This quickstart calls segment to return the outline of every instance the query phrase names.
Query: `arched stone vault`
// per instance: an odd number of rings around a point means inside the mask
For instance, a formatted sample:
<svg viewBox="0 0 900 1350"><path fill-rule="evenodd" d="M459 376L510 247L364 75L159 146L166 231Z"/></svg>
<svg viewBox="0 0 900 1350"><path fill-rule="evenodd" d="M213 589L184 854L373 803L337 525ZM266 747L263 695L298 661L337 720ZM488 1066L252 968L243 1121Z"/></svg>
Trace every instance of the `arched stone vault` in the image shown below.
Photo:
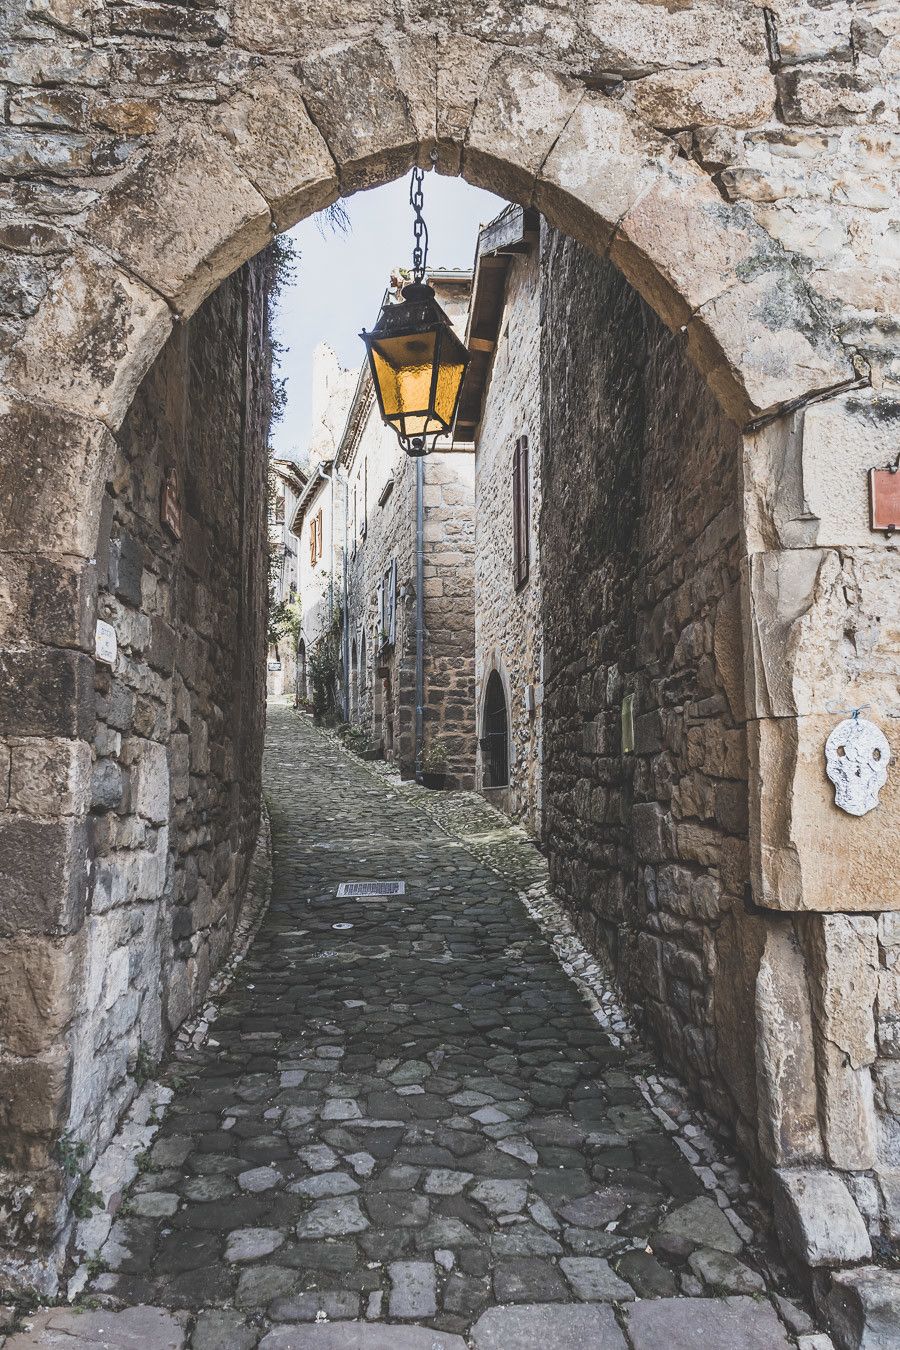
<svg viewBox="0 0 900 1350"><path fill-rule="evenodd" d="M889 38L851 42L849 4L831 6L824 36L789 4L709 3L670 9L628 0L572 5L401 3L386 13L368 1L242 0L227 10L178 10L168 31L153 7L38 0L10 14L10 124L0 128L0 163L9 173L0 251L31 288L3 330L0 462L0 733L84 745L92 665L98 511L118 429L142 378L174 326L273 235L345 194L384 183L437 155L437 169L540 209L551 223L612 260L685 344L727 413L746 429L744 631L720 636L745 678L747 727L757 769L750 787L755 903L780 910L876 912L900 906L896 859L887 845L897 820L898 791L886 792L883 811L854 824L834 815L817 763L829 702L871 702L883 716L897 704L897 635L885 620L896 583L896 548L866 528L864 470L896 455L897 402L870 387L893 377L880 284L888 256L858 208L890 153ZM14 944L28 935L76 934L82 922L88 849L83 798L69 817L46 825L47 868L57 881L0 919L0 932ZM31 1101L58 1132L64 1122L67 1043L52 1028L29 1064ZM778 1031L779 927L775 927L758 1030L760 1071L788 1117L790 1090L767 1047ZM797 1160L789 1120L763 1152L776 1165ZM815 987L829 941L800 924ZM785 150L790 189L778 194L765 136ZM831 246L821 203L843 190L831 227L845 242ZM46 1151L17 1161L48 1187ZM856 74L841 85L844 18ZM59 1228L55 1199L44 1216L48 1237ZM837 1070L824 1095L842 1092Z"/></svg>

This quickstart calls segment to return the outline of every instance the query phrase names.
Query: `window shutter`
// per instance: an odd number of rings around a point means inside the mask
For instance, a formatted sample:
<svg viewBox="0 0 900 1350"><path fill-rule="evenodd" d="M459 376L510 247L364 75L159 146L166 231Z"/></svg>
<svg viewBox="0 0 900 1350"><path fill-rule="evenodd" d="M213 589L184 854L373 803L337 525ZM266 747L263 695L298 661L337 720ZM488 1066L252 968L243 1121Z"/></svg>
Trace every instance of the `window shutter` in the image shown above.
<svg viewBox="0 0 900 1350"><path fill-rule="evenodd" d="M383 580L379 580L376 590L376 610L378 630L376 637L377 650L381 651L386 644L385 639L384 591L384 584Z"/></svg>
<svg viewBox="0 0 900 1350"><path fill-rule="evenodd" d="M390 564L388 580L389 611L388 616L389 621L387 626L388 640L393 645L396 641L396 610L397 588L397 563L395 558Z"/></svg>
<svg viewBox="0 0 900 1350"><path fill-rule="evenodd" d="M310 522L310 535L309 539L310 557L310 562L311 566L315 566L316 560L316 528L315 519Z"/></svg>
<svg viewBox="0 0 900 1350"><path fill-rule="evenodd" d="M528 578L530 537L529 526L529 483L528 460L528 436L522 436L517 440L513 457L513 559L514 581L517 587L522 585Z"/></svg>
<svg viewBox="0 0 900 1350"><path fill-rule="evenodd" d="M316 520L316 547L318 559L323 556L323 513L320 507Z"/></svg>

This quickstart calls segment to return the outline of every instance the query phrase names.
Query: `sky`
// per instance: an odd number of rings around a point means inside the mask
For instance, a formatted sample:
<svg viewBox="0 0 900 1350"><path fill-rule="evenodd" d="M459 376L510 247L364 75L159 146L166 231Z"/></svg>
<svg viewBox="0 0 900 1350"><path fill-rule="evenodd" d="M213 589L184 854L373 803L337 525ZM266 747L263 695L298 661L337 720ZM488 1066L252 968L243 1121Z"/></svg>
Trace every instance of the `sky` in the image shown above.
<svg viewBox="0 0 900 1350"><path fill-rule="evenodd" d="M272 428L272 445L277 456L301 458L310 426L311 358L315 346L323 339L331 344L343 365L357 369L366 354L358 333L373 326L393 267L410 265L413 242L408 176L386 186L351 196L342 203L350 221L346 233L335 232L323 218L310 217L289 233L297 255L294 278L280 293L274 334L283 347L278 375L286 379L287 406L283 419ZM479 225L490 221L506 204L502 199L467 184L461 179L429 173L425 179L425 217L429 232L429 264L434 267L459 268L472 266Z"/></svg>

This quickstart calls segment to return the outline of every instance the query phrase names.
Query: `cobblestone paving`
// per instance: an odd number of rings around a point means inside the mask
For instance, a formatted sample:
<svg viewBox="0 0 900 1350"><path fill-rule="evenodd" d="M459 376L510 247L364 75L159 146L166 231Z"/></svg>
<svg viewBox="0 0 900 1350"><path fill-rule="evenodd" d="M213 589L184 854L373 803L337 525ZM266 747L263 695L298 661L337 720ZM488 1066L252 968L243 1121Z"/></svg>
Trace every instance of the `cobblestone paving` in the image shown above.
<svg viewBox="0 0 900 1350"><path fill-rule="evenodd" d="M161 1131L100 1255L107 1268L91 1286L109 1309L80 1315L84 1343L200 1350L355 1350L526 1350L546 1344L599 1350L775 1350L783 1346L826 1347L797 1303L778 1296L768 1273L643 1099L635 1077L648 1072L647 1056L604 1032L516 893L544 865L534 849L468 798L449 799L444 815L452 830L456 799L470 848L417 808L414 797L351 756L285 706L270 707L266 775L273 834L273 902L205 1045L174 1067L175 1093ZM365 902L336 900L340 880L405 879L405 897ZM7 1342L10 1349L50 1344L66 1312Z"/></svg>

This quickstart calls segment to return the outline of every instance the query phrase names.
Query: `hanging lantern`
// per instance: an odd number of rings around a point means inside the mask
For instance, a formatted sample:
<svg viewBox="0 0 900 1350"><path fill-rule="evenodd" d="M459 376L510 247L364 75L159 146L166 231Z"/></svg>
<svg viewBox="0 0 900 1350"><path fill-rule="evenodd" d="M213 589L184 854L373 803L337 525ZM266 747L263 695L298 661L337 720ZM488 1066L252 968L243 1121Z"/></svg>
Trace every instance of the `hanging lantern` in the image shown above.
<svg viewBox="0 0 900 1350"><path fill-rule="evenodd" d="M382 419L394 429L405 452L412 456L422 456L432 449L438 437L451 433L470 352L454 331L450 320L436 300L433 289L424 282L427 257L427 230L421 213L423 172L417 169L413 171L410 201L415 213L413 265L413 280L403 287L401 302L385 305L373 330L359 334L366 346Z"/></svg>

